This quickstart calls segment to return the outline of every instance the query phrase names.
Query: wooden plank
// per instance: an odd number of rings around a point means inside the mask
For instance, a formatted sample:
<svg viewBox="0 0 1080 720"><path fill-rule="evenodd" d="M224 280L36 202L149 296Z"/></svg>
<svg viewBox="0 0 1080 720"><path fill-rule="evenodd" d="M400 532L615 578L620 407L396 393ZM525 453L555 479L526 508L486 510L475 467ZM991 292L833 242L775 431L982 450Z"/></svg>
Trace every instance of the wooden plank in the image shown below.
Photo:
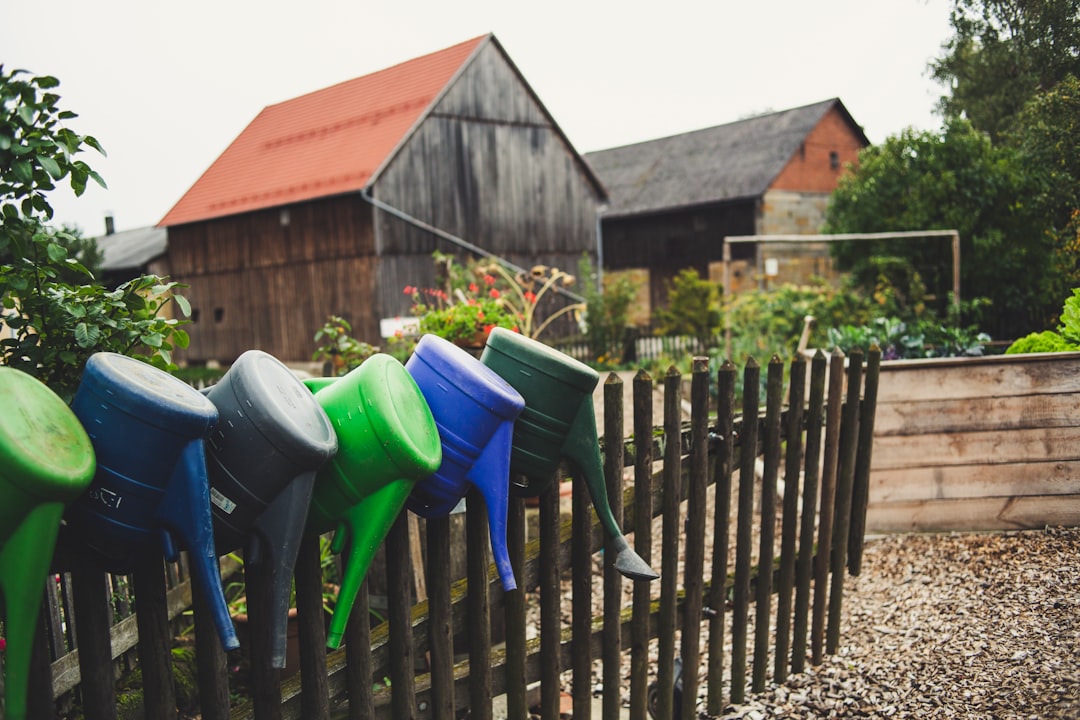
<svg viewBox="0 0 1080 720"><path fill-rule="evenodd" d="M763 449L764 461L761 486L759 545L758 558L773 558L775 554L775 542L777 483L781 454L781 408L783 400L784 365L778 356L773 355L768 365L766 387L766 414ZM771 610L772 573L766 573L758 579L755 596L755 631L751 689L753 693L764 692L767 676ZM692 715L693 705L683 706L683 717Z"/></svg>
<svg viewBox="0 0 1080 720"><path fill-rule="evenodd" d="M1080 353L1047 353L973 358L892 361L882 362L878 403L905 402L940 399L1024 395L1043 392L1061 393L1080 392Z"/></svg>
<svg viewBox="0 0 1080 720"><path fill-rule="evenodd" d="M693 357L690 398L691 404L691 454L689 464L689 472L683 588L686 599L680 640L682 664L682 706L678 710L680 717L689 718L695 716L699 692L700 641L703 598L705 550L705 536L708 469L709 371L707 357ZM782 384L783 366L778 362L780 370L778 384ZM776 412L779 419L779 397Z"/></svg>
<svg viewBox="0 0 1080 720"><path fill-rule="evenodd" d="M1038 393L1017 396L938 399L915 401L896 401L876 406L875 436L906 436L943 433L1044 428L1076 427L1080 422L1076 409L1080 403L1080 395L1073 393Z"/></svg>
<svg viewBox="0 0 1080 720"><path fill-rule="evenodd" d="M624 438L623 382L617 373L610 372L603 385L605 447L613 450L604 454L604 477L610 508L617 525L621 528L623 524L623 463L622 442ZM614 691L621 686L621 626L604 621L602 655L602 685L605 690L602 702L601 720L619 720L621 705L621 691ZM603 611L605 619L619 617L622 605L622 577L614 566L617 553L612 537L606 536L604 541L603 584ZM524 715L511 715L511 717L524 717Z"/></svg>
<svg viewBox="0 0 1080 720"><path fill-rule="evenodd" d="M942 467L951 465L1024 463L1036 458L1040 461L1071 461L1080 458L1080 428L1032 428L1034 429L942 434L933 434L915 437L891 436L875 438L872 465L872 472L891 469L921 467Z"/></svg>
<svg viewBox="0 0 1080 720"><path fill-rule="evenodd" d="M1080 526L1080 497L1035 496L1031 497L986 498L955 500L932 500L920 502L891 503L868 507L867 526L869 533L977 531L1036 529L1048 526Z"/></svg>
<svg viewBox="0 0 1080 720"><path fill-rule="evenodd" d="M737 506L737 530L732 623L731 682L730 697L732 703L743 703L746 691L746 672L747 634L750 594L753 498L755 459L753 453L740 452L739 483ZM742 408L744 417L753 417L758 412L760 367L751 356L744 367ZM758 423L746 423L743 428L741 442L744 447L757 447Z"/></svg>
<svg viewBox="0 0 1080 720"><path fill-rule="evenodd" d="M663 464L662 527L660 601L657 631L658 640L656 717L673 717L673 700L676 615L680 526L681 478L681 440L676 440L681 434L681 373L672 365L664 376L663 421L665 444Z"/></svg>
<svg viewBox="0 0 1080 720"><path fill-rule="evenodd" d="M873 472L870 483L870 502L875 505L893 502L1011 496L1064 495L1080 495L1080 461L1059 461L1049 460L1015 463L979 464L909 468Z"/></svg>
<svg viewBox="0 0 1080 720"><path fill-rule="evenodd" d="M649 619L651 588L649 583L634 583L632 606L630 692L630 720L646 720L648 699L649 647L650 632ZM653 442L641 442L640 438L651 438L653 425L653 385L651 376L642 368L635 374L633 382L633 431L635 440L634 475L635 487L650 487L653 458ZM651 492L641 492L634 495L634 523L636 528L634 546L640 557L647 563L652 562L652 525L653 509Z"/></svg>

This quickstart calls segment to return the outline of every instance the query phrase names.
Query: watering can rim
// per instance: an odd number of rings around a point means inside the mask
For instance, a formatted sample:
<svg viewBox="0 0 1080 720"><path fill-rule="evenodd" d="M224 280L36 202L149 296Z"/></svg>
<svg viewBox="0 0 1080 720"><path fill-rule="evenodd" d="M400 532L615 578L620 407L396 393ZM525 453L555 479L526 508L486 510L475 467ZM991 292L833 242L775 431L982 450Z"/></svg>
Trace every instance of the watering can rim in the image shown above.
<svg viewBox="0 0 1080 720"><path fill-rule="evenodd" d="M180 436L202 437L218 419L218 411L212 402L196 389L166 372L149 364L122 354L103 351L92 354L88 360L75 397L81 392L92 392L111 404L144 422ZM163 388L173 390L166 393Z"/></svg>
<svg viewBox="0 0 1080 720"><path fill-rule="evenodd" d="M508 357L515 363L528 366L562 382L569 384L584 393L591 393L597 385L600 377L598 372L568 355L539 341L503 328L496 327L492 329L481 357L481 363L492 352L497 352ZM510 378L503 378L512 384Z"/></svg>
<svg viewBox="0 0 1080 720"><path fill-rule="evenodd" d="M422 337L405 366L407 371L413 361L421 362L433 372L449 381L471 399L493 412L502 419L513 421L519 416L526 406L525 398L500 375L458 346L437 335L427 334ZM425 351L430 351L434 356L429 358Z"/></svg>
<svg viewBox="0 0 1080 720"><path fill-rule="evenodd" d="M333 456L337 449L337 435L327 415L310 390L287 366L274 356L261 350L253 349L241 354L220 382L207 389L206 396L221 411L215 399L217 393L227 393L243 412L243 416L268 443L289 459L305 465L311 462L321 463ZM306 408L286 407L287 403L281 402L282 394L275 395L268 387L274 380L292 383L299 391L297 395ZM261 367L271 367L279 377L269 377L259 371ZM268 402L255 404L249 401L254 395L263 398ZM301 422L297 415L306 411L306 422ZM213 452L212 443L207 450Z"/></svg>
<svg viewBox="0 0 1080 720"><path fill-rule="evenodd" d="M73 500L90 484L96 471L96 458L91 441L85 429L68 405L45 384L31 375L15 368L0 366L0 377L8 376L16 388L5 388L5 402L28 400L39 402L49 414L46 429L36 422L43 418L36 414L25 415L7 410L0 415L0 428L6 438L19 438L14 446L7 442L0 443L0 475L28 495L46 500ZM47 428L58 428L64 436L63 442L47 445L41 441L54 436ZM21 396L13 399L15 391Z"/></svg>

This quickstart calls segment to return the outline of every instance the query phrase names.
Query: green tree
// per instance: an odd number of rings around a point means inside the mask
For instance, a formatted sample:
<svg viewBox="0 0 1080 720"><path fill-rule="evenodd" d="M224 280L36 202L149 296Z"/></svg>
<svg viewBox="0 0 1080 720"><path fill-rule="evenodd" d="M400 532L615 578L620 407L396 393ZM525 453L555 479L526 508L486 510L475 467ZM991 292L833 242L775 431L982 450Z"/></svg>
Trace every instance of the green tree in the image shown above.
<svg viewBox="0 0 1080 720"><path fill-rule="evenodd" d="M583 255L578 266L578 276L583 279L583 292L585 300L585 334L593 355L598 359L606 358L613 364L625 361L623 343L628 324L629 311L639 287L625 274L611 273L605 274L601 282L597 282L594 267L588 255Z"/></svg>
<svg viewBox="0 0 1080 720"><path fill-rule="evenodd" d="M70 253L80 248L80 238L65 230L57 230L46 225L54 214L46 196L65 178L77 196L83 193L90 178L104 187L104 180L76 155L88 149L104 152L95 138L73 132L61 124L76 114L59 108L59 96L51 91L60 84L51 76L34 77L22 70L7 72L0 65L0 304L0 318L11 333L0 340L0 364L16 367L39 378L67 400L77 386L85 360L94 352L107 350L133 355L162 368L174 368L170 354L174 346L186 347L188 336L179 328L180 320L162 316L176 286L150 274L131 281L111 291L93 283L89 270ZM188 314L187 302L180 296L174 296L183 313Z"/></svg>
<svg viewBox="0 0 1080 720"><path fill-rule="evenodd" d="M668 307L658 309L654 314L661 333L675 335L690 335L697 340L699 351L715 346L721 329L723 320L720 308L719 289L718 285L700 277L694 268L684 268L668 285Z"/></svg>
<svg viewBox="0 0 1080 720"><path fill-rule="evenodd" d="M986 135L974 129L969 122L956 118L947 120L941 134L907 130L863 151L856 169L842 178L829 203L825 233L957 229L961 238L961 294L965 299L990 298L993 306L979 328L996 337L1014 337L1051 322L1060 304L1060 283L1053 240L1044 234L1023 205L1030 192L1030 179L1013 147L995 147ZM918 278L937 299L937 312L944 314L951 284L952 260L949 247L939 239L926 240L838 243L832 249L841 267L852 271L865 291L874 292L885 266L902 269L907 278L893 274L885 284L902 289Z"/></svg>
<svg viewBox="0 0 1080 720"><path fill-rule="evenodd" d="M948 94L939 101L944 117L966 116L977 129L987 132L996 139L1006 130L1028 100L1038 92L1050 89L1069 74L1080 76L1080 0L955 0L949 19L955 34L944 46L944 55L930 64L931 75L948 88Z"/></svg>

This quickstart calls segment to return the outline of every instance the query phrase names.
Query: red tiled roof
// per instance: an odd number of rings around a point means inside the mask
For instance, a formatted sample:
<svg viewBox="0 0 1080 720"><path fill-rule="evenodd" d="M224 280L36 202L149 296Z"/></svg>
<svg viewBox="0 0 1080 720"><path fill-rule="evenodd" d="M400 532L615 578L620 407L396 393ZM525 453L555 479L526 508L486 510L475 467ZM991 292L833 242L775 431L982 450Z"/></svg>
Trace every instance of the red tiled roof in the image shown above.
<svg viewBox="0 0 1080 720"><path fill-rule="evenodd" d="M264 108L160 221L158 226L172 226L363 189L373 175L396 148L486 36L482 36L401 64Z"/></svg>

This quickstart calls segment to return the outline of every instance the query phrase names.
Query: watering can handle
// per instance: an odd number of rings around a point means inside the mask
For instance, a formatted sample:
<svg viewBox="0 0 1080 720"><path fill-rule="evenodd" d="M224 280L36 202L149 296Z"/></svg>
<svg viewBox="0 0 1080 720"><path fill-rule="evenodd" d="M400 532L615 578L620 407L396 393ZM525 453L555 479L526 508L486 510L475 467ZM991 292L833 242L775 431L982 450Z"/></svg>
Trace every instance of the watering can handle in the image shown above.
<svg viewBox="0 0 1080 720"><path fill-rule="evenodd" d="M339 647L357 594L376 551L385 538L398 515L404 508L406 500L415 484L413 480L397 479L375 490L345 512L334 538L331 550L340 551L347 546L348 554L344 561L341 585L327 634L327 646L333 649Z"/></svg>
<svg viewBox="0 0 1080 720"><path fill-rule="evenodd" d="M249 545L250 552L246 549L245 554L253 564L267 564L271 578L272 619L271 623L272 651L271 666L277 668L285 668L287 623L293 574L303 534L316 473L311 471L297 476L282 490L256 520Z"/></svg>
<svg viewBox="0 0 1080 720"><path fill-rule="evenodd" d="M635 580L655 580L660 576L630 547L616 521L612 512L606 488L603 467L597 441L595 411L591 399L587 398L582 404L570 428L564 451L565 455L575 463L583 474L596 511L602 526L613 542L616 553L615 567L622 575Z"/></svg>
<svg viewBox="0 0 1080 720"><path fill-rule="evenodd" d="M513 428L513 422L503 422L499 426L479 457L466 476L482 493L487 510L490 540L494 560L505 591L515 590L517 586L507 547L506 533L509 487L509 473Z"/></svg>
<svg viewBox="0 0 1080 720"><path fill-rule="evenodd" d="M230 616L221 583L220 571L213 533L203 440L199 438L189 442L182 452L160 506L166 514L158 519L170 529L162 532L166 558L176 557L176 546L171 535L176 534L188 550L193 572L197 574L205 591L218 634L224 648L231 651L240 647Z"/></svg>
<svg viewBox="0 0 1080 720"><path fill-rule="evenodd" d="M0 550L0 584L7 611L5 626L7 645L4 665L6 676L5 699L8 720L25 720L31 651L44 587L64 508L63 502L40 504L30 511Z"/></svg>

